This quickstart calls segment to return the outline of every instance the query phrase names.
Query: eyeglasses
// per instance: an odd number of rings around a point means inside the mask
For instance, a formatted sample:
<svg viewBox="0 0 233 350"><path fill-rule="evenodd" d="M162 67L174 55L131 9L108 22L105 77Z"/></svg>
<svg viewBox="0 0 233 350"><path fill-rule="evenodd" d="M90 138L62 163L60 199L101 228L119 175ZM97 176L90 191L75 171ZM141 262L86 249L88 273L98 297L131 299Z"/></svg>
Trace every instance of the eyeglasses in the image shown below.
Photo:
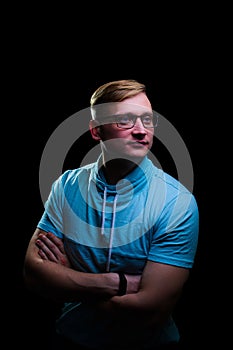
<svg viewBox="0 0 233 350"><path fill-rule="evenodd" d="M153 128L157 127L158 121L158 115L154 113L152 114L144 114L140 116L135 115L128 113L130 114L114 115L103 120L112 123L116 123L117 127L123 129L129 129L133 128L136 122L137 118L141 118L140 119L142 123L145 128Z"/></svg>

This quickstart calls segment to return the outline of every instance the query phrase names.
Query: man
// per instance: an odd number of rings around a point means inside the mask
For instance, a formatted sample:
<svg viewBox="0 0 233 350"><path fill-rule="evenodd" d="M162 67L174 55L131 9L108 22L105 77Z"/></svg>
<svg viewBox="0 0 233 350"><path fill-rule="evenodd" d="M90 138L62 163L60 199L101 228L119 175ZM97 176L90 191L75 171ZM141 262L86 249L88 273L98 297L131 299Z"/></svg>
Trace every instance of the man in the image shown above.
<svg viewBox="0 0 233 350"><path fill-rule="evenodd" d="M73 170L67 170L54 182L41 219L30 241L25 258L24 276L26 285L47 298L64 302L64 307L56 324L57 332L63 340L67 338L66 350L69 344L75 349L155 349L166 348L179 343L179 332L172 317L172 313L187 280L194 261L198 238L198 208L194 196L178 181L156 167L148 157L158 119L147 96L145 85L133 80L120 80L107 83L99 87L91 96L91 110L90 131L94 140L100 142L102 152L96 162Z"/></svg>

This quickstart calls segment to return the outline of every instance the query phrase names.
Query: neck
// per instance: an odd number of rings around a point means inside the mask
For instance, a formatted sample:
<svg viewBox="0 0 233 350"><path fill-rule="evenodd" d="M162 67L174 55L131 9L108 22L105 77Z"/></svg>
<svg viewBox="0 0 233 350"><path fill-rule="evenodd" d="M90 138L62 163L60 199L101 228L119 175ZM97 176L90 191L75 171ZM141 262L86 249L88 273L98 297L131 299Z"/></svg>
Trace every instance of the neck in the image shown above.
<svg viewBox="0 0 233 350"><path fill-rule="evenodd" d="M116 184L117 182L125 177L133 170L137 167L141 160L132 160L120 158L116 159L107 160L103 158L103 168L104 174L106 179L109 184Z"/></svg>

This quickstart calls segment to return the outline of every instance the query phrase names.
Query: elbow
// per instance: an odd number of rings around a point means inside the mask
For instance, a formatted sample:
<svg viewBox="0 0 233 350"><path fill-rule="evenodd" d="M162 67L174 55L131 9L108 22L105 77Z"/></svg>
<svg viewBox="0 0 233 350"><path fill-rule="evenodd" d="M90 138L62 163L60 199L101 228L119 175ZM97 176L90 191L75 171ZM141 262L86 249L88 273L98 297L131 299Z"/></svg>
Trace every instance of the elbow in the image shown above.
<svg viewBox="0 0 233 350"><path fill-rule="evenodd" d="M33 275L33 273L31 268L25 263L23 267L23 280L24 284L26 287L30 287L32 283L34 273Z"/></svg>
<svg viewBox="0 0 233 350"><path fill-rule="evenodd" d="M25 264L23 267L23 282L25 287L29 290L34 290L35 288L35 278L32 276L34 276L30 268Z"/></svg>
<svg viewBox="0 0 233 350"><path fill-rule="evenodd" d="M32 262L25 260L23 267L22 276L23 274L23 282L26 288L30 290L37 291L39 287L40 283L40 267L41 263L40 261Z"/></svg>

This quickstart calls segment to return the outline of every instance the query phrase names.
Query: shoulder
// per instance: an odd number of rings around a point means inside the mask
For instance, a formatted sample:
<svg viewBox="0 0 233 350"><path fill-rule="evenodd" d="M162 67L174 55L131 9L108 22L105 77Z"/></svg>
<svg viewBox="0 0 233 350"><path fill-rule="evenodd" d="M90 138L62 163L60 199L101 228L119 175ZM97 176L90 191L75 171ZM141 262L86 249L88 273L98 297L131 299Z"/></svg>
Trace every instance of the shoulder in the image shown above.
<svg viewBox="0 0 233 350"><path fill-rule="evenodd" d="M156 183L158 186L158 182L161 186L166 186L166 189L175 193L185 193L189 195L193 195L191 191L178 179L172 176L166 172L159 168L157 168L154 164L153 168L154 167L152 182Z"/></svg>
<svg viewBox="0 0 233 350"><path fill-rule="evenodd" d="M76 182L77 178L78 178L81 176L90 175L95 166L95 163L91 163L91 164L86 165L78 168L66 170L59 178L58 180L64 185L68 183L72 184L72 183Z"/></svg>
<svg viewBox="0 0 233 350"><path fill-rule="evenodd" d="M188 189L177 179L166 172L161 168L160 168L153 163L151 159L146 159L143 164L145 171L146 175L147 173L152 185L161 186L161 187L166 186L166 188L174 189L174 191L188 191Z"/></svg>
<svg viewBox="0 0 233 350"><path fill-rule="evenodd" d="M152 191L157 197L162 198L168 207L172 208L176 203L176 207L181 209L184 206L192 211L198 211L196 199L193 193L183 184L177 179L161 169L160 169L155 166L154 165L154 169L151 180L151 185Z"/></svg>
<svg viewBox="0 0 233 350"><path fill-rule="evenodd" d="M69 169L65 171L56 179L52 185L52 190L56 192L59 191L63 190L68 190L77 187L77 183L78 184L86 180L90 176L92 172L95 167L95 163L93 163L77 168L73 169Z"/></svg>

